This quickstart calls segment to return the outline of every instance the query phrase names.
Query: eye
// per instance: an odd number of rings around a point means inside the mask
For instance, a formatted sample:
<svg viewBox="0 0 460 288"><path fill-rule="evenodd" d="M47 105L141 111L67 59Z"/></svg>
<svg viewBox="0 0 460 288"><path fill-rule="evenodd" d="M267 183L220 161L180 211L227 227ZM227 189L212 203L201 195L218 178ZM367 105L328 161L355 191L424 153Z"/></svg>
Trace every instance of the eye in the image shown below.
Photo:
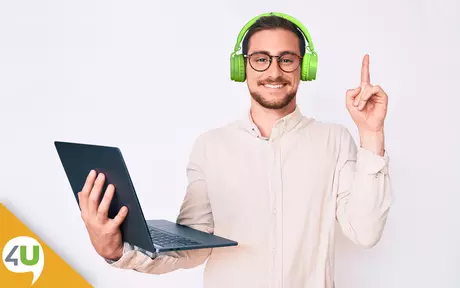
<svg viewBox="0 0 460 288"><path fill-rule="evenodd" d="M281 57L280 62L288 64L286 63L291 63L294 61L292 59L282 58Z"/></svg>
<svg viewBox="0 0 460 288"><path fill-rule="evenodd" d="M256 57L256 62L265 63L263 62L269 61L267 57Z"/></svg>
<svg viewBox="0 0 460 288"><path fill-rule="evenodd" d="M289 53L280 57L279 61L280 65L287 66L297 66L299 63L299 58L295 55Z"/></svg>

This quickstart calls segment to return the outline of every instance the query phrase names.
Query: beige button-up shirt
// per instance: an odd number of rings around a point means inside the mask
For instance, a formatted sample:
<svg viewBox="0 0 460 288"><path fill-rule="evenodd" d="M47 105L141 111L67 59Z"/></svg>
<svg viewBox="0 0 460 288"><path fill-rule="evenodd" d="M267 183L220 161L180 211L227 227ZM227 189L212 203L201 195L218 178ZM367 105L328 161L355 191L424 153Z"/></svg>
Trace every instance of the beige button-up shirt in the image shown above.
<svg viewBox="0 0 460 288"><path fill-rule="evenodd" d="M268 139L262 137L250 116L202 134L197 139L191 153L187 169L188 187L177 219L178 223L237 241L240 245L232 247L151 254L126 242L123 256L117 262L109 262L112 266L146 273L159 274L183 268L193 268L206 262L204 277L204 288L334 288L334 240L337 222L347 237L357 244L366 247L374 246L380 239L392 200L388 170L388 155L378 156L372 152L356 146L350 133L341 125L321 122L302 115L298 106L293 113L277 121Z"/></svg>

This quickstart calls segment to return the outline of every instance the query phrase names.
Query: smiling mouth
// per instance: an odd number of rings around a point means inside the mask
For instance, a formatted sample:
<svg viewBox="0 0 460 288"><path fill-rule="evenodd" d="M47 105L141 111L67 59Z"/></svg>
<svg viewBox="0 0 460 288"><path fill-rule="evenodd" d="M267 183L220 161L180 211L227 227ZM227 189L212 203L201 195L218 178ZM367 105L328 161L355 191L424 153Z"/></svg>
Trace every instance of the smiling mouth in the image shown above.
<svg viewBox="0 0 460 288"><path fill-rule="evenodd" d="M263 86L270 89L280 89L286 86L286 84L264 84Z"/></svg>

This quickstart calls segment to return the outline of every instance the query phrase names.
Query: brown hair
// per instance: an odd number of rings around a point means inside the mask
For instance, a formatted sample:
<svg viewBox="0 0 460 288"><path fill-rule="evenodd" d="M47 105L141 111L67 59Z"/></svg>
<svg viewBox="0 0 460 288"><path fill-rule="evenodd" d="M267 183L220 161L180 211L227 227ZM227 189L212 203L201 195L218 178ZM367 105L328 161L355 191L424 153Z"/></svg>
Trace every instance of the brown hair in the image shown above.
<svg viewBox="0 0 460 288"><path fill-rule="evenodd" d="M287 30L292 32L297 35L299 40L300 56L304 57L303 56L305 52L305 45L306 47L305 39L303 34L297 26L288 20L284 18L277 16L264 16L255 21L255 22L251 27L246 34L242 44L242 51L243 55L247 55L248 51L249 41L253 34L259 31L279 28Z"/></svg>

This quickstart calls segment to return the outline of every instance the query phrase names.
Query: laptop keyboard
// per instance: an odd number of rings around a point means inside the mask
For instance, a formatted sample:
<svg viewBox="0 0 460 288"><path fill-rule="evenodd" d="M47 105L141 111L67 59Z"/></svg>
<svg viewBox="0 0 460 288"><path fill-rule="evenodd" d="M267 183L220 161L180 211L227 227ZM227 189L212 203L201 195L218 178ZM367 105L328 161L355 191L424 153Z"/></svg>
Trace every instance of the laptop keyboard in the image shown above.
<svg viewBox="0 0 460 288"><path fill-rule="evenodd" d="M187 245L197 245L201 244L201 243L188 239L184 237L175 235L155 228L151 226L148 226L149 231L151 236L154 243L161 246L176 247Z"/></svg>

